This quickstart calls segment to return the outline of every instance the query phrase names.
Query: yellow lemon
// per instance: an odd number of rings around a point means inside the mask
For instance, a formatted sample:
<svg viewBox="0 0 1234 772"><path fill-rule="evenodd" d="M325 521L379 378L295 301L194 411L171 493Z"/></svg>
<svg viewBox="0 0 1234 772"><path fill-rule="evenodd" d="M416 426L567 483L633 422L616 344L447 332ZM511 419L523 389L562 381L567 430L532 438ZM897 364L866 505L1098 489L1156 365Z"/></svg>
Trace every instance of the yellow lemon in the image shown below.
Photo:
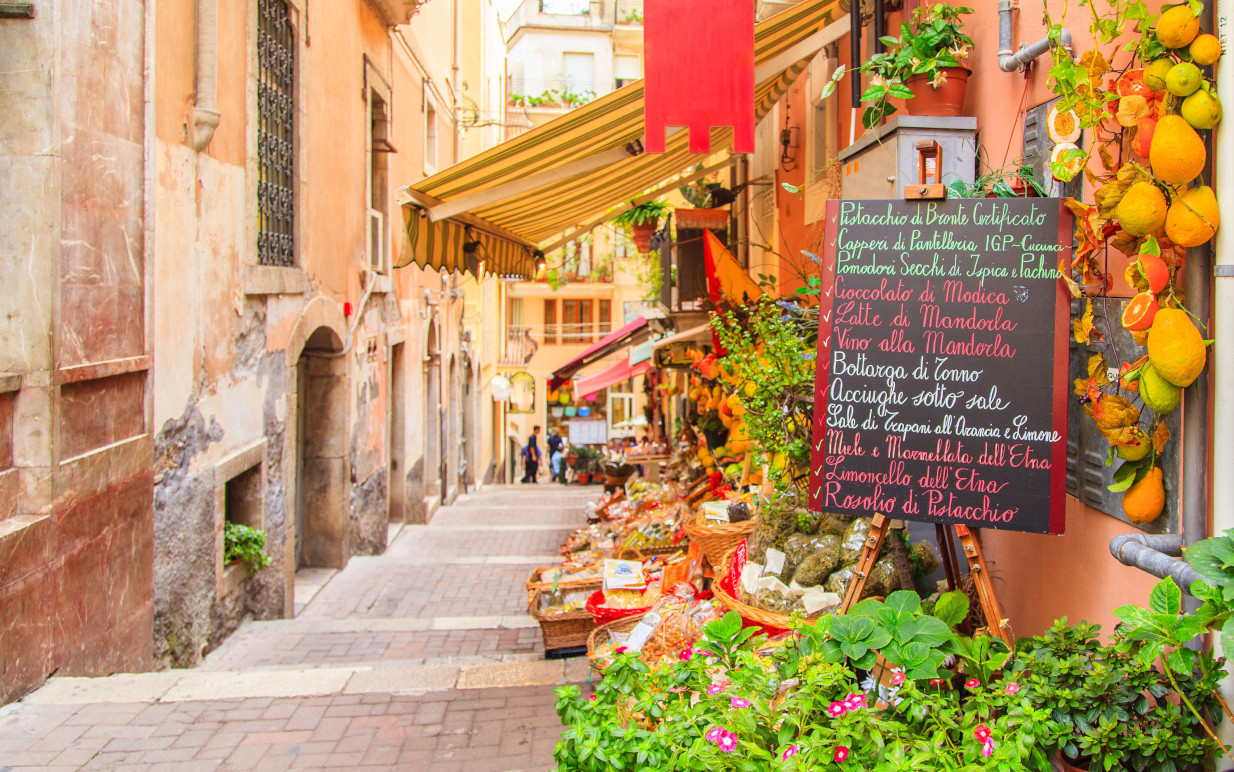
<svg viewBox="0 0 1234 772"><path fill-rule="evenodd" d="M1189 248L1206 243L1214 236L1220 223L1220 213L1215 195L1210 186L1199 186L1187 191L1173 202L1167 212L1165 227L1166 234L1176 245Z"/></svg>
<svg viewBox="0 0 1234 772"><path fill-rule="evenodd" d="M1149 157L1153 172L1159 178L1172 185L1182 185L1194 179L1202 170L1206 161L1206 151L1203 141L1185 119L1176 115L1166 115L1159 120L1153 136Z"/></svg>
<svg viewBox="0 0 1234 772"><path fill-rule="evenodd" d="M1206 364L1206 351L1201 334L1184 311L1174 308L1159 309L1150 328L1147 347L1149 362L1156 373L1173 385L1184 388L1192 384Z"/></svg>
<svg viewBox="0 0 1234 772"><path fill-rule="evenodd" d="M1187 2L1166 10L1158 19L1156 30L1156 36L1163 46L1170 48L1180 48L1188 45L1195 39L1199 32L1199 20L1191 11Z"/></svg>
<svg viewBox="0 0 1234 772"><path fill-rule="evenodd" d="M1146 236L1159 230L1165 224L1167 209L1167 203L1164 195L1153 183L1145 181L1134 184L1123 196L1116 208L1116 216L1123 229L1133 236Z"/></svg>
<svg viewBox="0 0 1234 772"><path fill-rule="evenodd" d="M1184 100L1180 108L1180 114L1190 125L1197 129L1206 130L1214 128L1221 119L1223 111L1220 100L1215 96L1204 90L1197 90Z"/></svg>
<svg viewBox="0 0 1234 772"><path fill-rule="evenodd" d="M1124 494L1122 503L1124 511L1132 523L1147 523L1156 519L1164 509L1165 499L1162 470L1155 466L1145 477L1131 486Z"/></svg>
<svg viewBox="0 0 1234 772"><path fill-rule="evenodd" d="M1178 97L1185 97L1195 93L1203 82L1203 77L1198 67L1190 62L1180 62L1171 68L1166 77L1166 89Z"/></svg>
<svg viewBox="0 0 1234 772"><path fill-rule="evenodd" d="M1198 65L1207 66L1214 64L1220 57L1222 53L1220 41L1215 35L1206 33L1200 35L1193 40L1189 49L1193 61Z"/></svg>

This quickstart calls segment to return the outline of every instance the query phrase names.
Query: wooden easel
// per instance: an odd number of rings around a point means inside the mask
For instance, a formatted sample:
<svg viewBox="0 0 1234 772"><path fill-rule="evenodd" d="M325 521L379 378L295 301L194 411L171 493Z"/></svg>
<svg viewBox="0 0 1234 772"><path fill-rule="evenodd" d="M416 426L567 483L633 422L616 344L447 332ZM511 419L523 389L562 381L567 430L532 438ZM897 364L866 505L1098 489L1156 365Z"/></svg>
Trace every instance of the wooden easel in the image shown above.
<svg viewBox="0 0 1234 772"><path fill-rule="evenodd" d="M965 525L953 525L954 531L962 546L976 587L987 626L985 632L1004 641L1009 647L1013 645L1008 624L996 595L980 545L971 531ZM847 589L838 613L847 613L861 596L870 572L877 561L888 533L892 530L901 530L905 528L903 521L893 521L881 514L875 514L853 579ZM958 567L954 566L954 554L950 539L939 538L949 585L954 589L958 581L958 574L953 573ZM939 529L945 532L946 526L938 525Z"/></svg>
<svg viewBox="0 0 1234 772"><path fill-rule="evenodd" d="M957 524L952 526L966 557L981 605L986 625L985 632L1004 641L1009 647L1013 647L1009 626L996 595L980 545L972 531L966 526ZM893 529L902 531L906 526L903 521L893 521L881 514L876 513L853 579L846 590L839 613L846 613L860 598L870 571L877 561L888 532ZM904 198L916 200L946 198L946 189L942 181L942 149L935 140L921 140L914 145L918 155L918 181L916 186L905 186ZM960 579L951 529L939 523L937 530L940 551L949 588L956 589ZM897 555L903 585L904 559ZM904 545L896 543L895 547L898 551Z"/></svg>

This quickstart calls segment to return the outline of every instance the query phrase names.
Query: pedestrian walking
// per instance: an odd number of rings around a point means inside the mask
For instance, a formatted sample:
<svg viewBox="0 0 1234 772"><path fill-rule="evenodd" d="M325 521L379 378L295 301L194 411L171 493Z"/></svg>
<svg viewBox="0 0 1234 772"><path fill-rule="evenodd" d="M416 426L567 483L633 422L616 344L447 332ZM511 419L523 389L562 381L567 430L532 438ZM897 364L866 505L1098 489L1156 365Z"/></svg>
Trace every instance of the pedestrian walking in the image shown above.
<svg viewBox="0 0 1234 772"><path fill-rule="evenodd" d="M536 483L541 458L541 454L538 444L538 436L541 430L540 426L536 424L523 451L523 456L525 475L522 479L522 483Z"/></svg>
<svg viewBox="0 0 1234 772"><path fill-rule="evenodd" d="M546 441L551 475L551 480L564 482L564 456L563 451L565 440L561 436L559 429L554 428L550 431L550 435Z"/></svg>

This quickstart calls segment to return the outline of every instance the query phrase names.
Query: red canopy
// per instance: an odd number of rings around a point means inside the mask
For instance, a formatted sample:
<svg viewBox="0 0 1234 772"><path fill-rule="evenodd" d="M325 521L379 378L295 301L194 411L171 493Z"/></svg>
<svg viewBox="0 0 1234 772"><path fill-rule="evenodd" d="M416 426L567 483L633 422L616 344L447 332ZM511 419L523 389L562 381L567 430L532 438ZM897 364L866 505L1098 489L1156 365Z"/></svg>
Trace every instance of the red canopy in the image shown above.
<svg viewBox="0 0 1234 772"><path fill-rule="evenodd" d="M553 373L549 383L549 390L557 390L576 373L585 367L606 357L623 347L641 342L650 334L647 320L640 316L633 321L602 339L585 350ZM587 393L577 391L574 393Z"/></svg>
<svg viewBox="0 0 1234 772"><path fill-rule="evenodd" d="M652 362L648 360L632 366L627 362L620 362L598 373L578 379L574 384L574 394L582 396L591 395L603 389L646 373L650 371Z"/></svg>

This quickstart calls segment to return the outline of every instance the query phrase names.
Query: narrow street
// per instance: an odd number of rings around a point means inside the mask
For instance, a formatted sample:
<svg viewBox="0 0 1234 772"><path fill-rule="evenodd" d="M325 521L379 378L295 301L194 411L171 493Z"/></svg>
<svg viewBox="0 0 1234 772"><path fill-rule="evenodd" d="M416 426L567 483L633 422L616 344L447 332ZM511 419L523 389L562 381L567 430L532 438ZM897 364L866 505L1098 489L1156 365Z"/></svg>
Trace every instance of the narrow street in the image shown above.
<svg viewBox="0 0 1234 772"><path fill-rule="evenodd" d="M438 513L429 526L403 526L382 556L353 558L343 572L303 572L297 578L296 619L245 623L196 669L98 678L54 678L24 700L0 709L0 770L266 770L327 768L429 770L434 772L551 769L553 746L562 729L554 712L554 685L587 681L587 659L545 661L538 625L526 613L525 581L533 567L559 563L558 548L568 533L584 522L583 507L600 489L542 485L493 487L463 497Z"/></svg>

